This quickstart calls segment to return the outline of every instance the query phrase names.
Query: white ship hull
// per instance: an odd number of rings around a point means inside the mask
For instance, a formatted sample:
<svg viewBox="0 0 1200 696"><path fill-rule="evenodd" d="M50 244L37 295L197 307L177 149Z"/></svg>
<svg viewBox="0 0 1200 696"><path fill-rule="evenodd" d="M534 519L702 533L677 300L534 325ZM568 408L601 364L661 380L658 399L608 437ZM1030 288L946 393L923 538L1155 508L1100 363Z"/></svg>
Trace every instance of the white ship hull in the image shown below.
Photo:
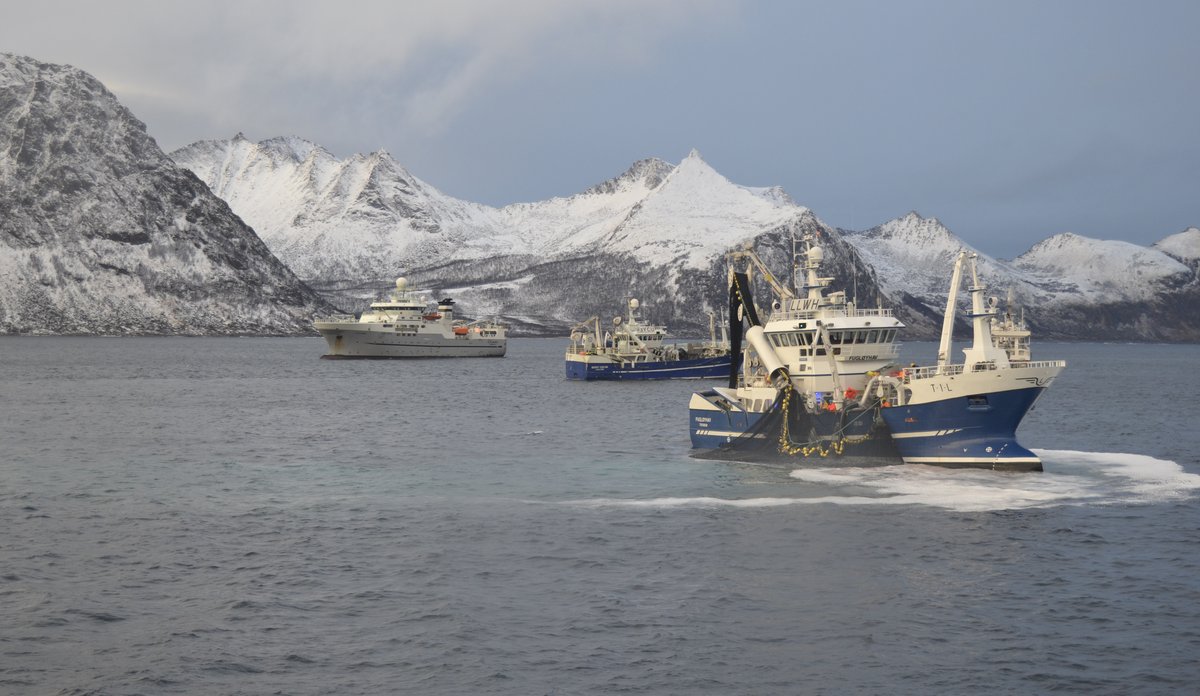
<svg viewBox="0 0 1200 696"><path fill-rule="evenodd" d="M324 358L418 358L465 357L504 357L506 350L506 338L486 338L476 332L460 335L437 332L401 333L389 327L351 322L316 322L315 327L325 339L329 347L329 352Z"/></svg>

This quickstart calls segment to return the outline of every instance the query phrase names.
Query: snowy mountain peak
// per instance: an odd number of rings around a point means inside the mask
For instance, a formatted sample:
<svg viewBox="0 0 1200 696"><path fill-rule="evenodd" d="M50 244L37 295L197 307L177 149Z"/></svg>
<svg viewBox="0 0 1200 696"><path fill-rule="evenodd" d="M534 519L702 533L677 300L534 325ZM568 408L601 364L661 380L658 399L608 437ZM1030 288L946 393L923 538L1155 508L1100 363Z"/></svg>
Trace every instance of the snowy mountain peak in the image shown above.
<svg viewBox="0 0 1200 696"><path fill-rule="evenodd" d="M930 224L942 227L940 221L935 217L926 218L916 211L912 210L904 216L901 220L910 225Z"/></svg>
<svg viewBox="0 0 1200 696"><path fill-rule="evenodd" d="M898 294L906 292L930 298L944 295L949 271L957 254L962 250L975 251L935 218L926 218L913 210L905 215L861 232L842 230L844 239L854 247L861 258L876 270L881 286L886 292ZM999 263L985 255L980 255L981 272L986 276L998 273Z"/></svg>
<svg viewBox="0 0 1200 696"><path fill-rule="evenodd" d="M395 277L405 268L435 262L448 253L457 252L468 258L495 255L496 247L518 251L522 245L502 223L495 209L449 197L411 174L382 149L338 159L323 148L303 138L292 136L267 139L257 144L236 140L193 144L171 153L179 164L192 170L232 207L292 269L306 279L331 278L360 283Z"/></svg>
<svg viewBox="0 0 1200 696"><path fill-rule="evenodd" d="M656 189L662 182L674 169L673 165L657 158L648 158L637 161L625 172L619 176L596 185L586 190L583 195L609 195L630 185L637 186L647 190Z"/></svg>
<svg viewBox="0 0 1200 696"><path fill-rule="evenodd" d="M701 176L716 177L723 181L728 182L726 178L721 175L702 158L697 150L693 149L680 163L675 170L675 175L680 175L680 173L687 173Z"/></svg>
<svg viewBox="0 0 1200 696"><path fill-rule="evenodd" d="M679 263L692 268L706 267L713 258L731 247L759 234L793 222L808 210L794 204L788 197L770 193L768 189L754 189L734 184L701 159L694 149L691 154L669 173L658 187L648 193L627 218L621 221L605 241L610 250L627 252L657 264Z"/></svg>
<svg viewBox="0 0 1200 696"><path fill-rule="evenodd" d="M1161 251L1120 240L1102 240L1091 238L1071 232L1063 232L1050 237L1033 246L1030 250L1018 257L1016 261L1021 263L1049 261L1053 260L1069 264L1107 257L1114 258L1134 257L1160 259L1166 257Z"/></svg>
<svg viewBox="0 0 1200 696"><path fill-rule="evenodd" d="M1192 275L1188 267L1160 250L1116 240L1099 240L1068 232L1059 234L1044 240L1016 259L1013 264L1019 269L1040 275L1095 302L1143 300L1153 296L1163 285L1182 282Z"/></svg>
<svg viewBox="0 0 1200 696"><path fill-rule="evenodd" d="M1153 247L1177 259L1187 262L1200 261L1200 228L1190 227L1183 231L1167 237L1155 243Z"/></svg>
<svg viewBox="0 0 1200 696"><path fill-rule="evenodd" d="M1072 232L1064 232L1049 237L1034 245L1029 251L1022 255L1022 257L1032 254L1041 254L1053 252L1058 250L1076 248L1094 241Z"/></svg>
<svg viewBox="0 0 1200 696"><path fill-rule="evenodd" d="M257 146L242 137L240 141L236 135L232 142L237 146L256 147L267 153L297 162L302 162L317 153L329 154L318 145L305 139L294 136L277 137L262 141Z"/></svg>
<svg viewBox="0 0 1200 696"><path fill-rule="evenodd" d="M937 253L955 253L964 248L974 251L940 222L936 217L925 218L915 211L911 211L903 217L894 219L876 227L860 232L847 232L851 235L874 240L890 240L890 243L917 253L927 255Z"/></svg>

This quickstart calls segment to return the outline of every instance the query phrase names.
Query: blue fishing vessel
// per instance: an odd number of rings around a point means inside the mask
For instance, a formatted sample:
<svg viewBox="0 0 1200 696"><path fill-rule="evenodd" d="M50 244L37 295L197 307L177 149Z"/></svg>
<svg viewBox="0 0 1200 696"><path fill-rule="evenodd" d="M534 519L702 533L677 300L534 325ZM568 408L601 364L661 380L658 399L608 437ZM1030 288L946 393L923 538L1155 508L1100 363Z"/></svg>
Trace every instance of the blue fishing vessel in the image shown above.
<svg viewBox="0 0 1200 696"><path fill-rule="evenodd" d="M727 386L694 392L689 403L692 447L745 457L787 457L870 456L897 457L868 388L874 378L894 364L898 351L896 340L903 325L888 308L861 308L842 291L825 292L832 279L819 275L824 253L814 233L803 236L803 249L798 252L793 239L791 285L778 282L752 250L730 253L730 348L743 354L739 369L729 372ZM753 299L751 274L755 268L776 295L765 321L761 321ZM748 262L744 273L733 270L738 261Z"/></svg>
<svg viewBox="0 0 1200 696"><path fill-rule="evenodd" d="M602 331L599 317L593 317L573 328L565 357L566 378L576 380L722 379L730 372L730 351L727 341L718 341L715 332L715 320L710 314L710 340L706 342L668 342L669 335L665 326L643 322L637 313L640 305L637 299L629 299L627 317L614 317L612 329Z"/></svg>
<svg viewBox="0 0 1200 696"><path fill-rule="evenodd" d="M1042 470L1039 458L1015 440L1015 431L1023 416L1065 366L1065 361L1030 361L1028 329L1009 312L1001 318L994 299L984 300L973 257L965 252L956 259L937 366L902 368L894 363L899 350L895 341L903 325L887 308L859 309L840 292L824 292L831 279L819 276L823 253L815 235L805 235L803 253L793 252L792 288L797 287L797 271L803 271L803 295L776 282L753 252L737 252L751 262L744 273L730 270L730 334L732 350L743 353L741 368L730 372L728 386L696 391L689 401L691 445L709 456L741 458L838 458L850 463L912 463L1005 470ZM955 307L963 268L970 261L974 340L961 365L949 364ZM760 322L752 298L750 268L758 268L777 296L766 321ZM749 325L742 350L743 318Z"/></svg>
<svg viewBox="0 0 1200 696"><path fill-rule="evenodd" d="M904 462L956 467L982 467L1000 470L1042 470L1041 458L1017 442L1015 432L1027 412L1067 365L1061 360L1031 361L1030 333L1023 319L1013 315L1011 299L1007 311L1001 314L996 297L985 298L986 287L979 282L975 255L962 252L956 257L936 365L906 368L899 382L892 389L894 396L880 412ZM965 265L970 271L972 346L963 350L964 362L952 365L952 331L958 294Z"/></svg>

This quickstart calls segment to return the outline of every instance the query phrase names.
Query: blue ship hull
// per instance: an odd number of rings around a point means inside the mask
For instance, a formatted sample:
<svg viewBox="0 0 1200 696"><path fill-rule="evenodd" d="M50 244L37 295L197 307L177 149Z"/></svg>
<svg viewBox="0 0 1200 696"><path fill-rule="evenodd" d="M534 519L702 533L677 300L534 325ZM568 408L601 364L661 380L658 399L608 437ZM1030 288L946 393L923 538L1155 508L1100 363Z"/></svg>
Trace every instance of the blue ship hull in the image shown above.
<svg viewBox="0 0 1200 696"><path fill-rule="evenodd" d="M726 446L735 440L753 431L765 414L742 411L721 411L690 409L690 425L689 429L692 447L696 449L718 449ZM760 439L765 441L768 437L764 434Z"/></svg>
<svg viewBox="0 0 1200 696"><path fill-rule="evenodd" d="M954 467L985 468L1016 471L1042 471L1042 463L1036 455L1016 442L1015 431L1024 416L1043 391L1044 386L1019 389L882 409L881 415L890 428L895 445L905 462Z"/></svg>
<svg viewBox="0 0 1200 696"><path fill-rule="evenodd" d="M863 465L898 464L901 460L884 425L877 423L874 409L846 413L832 412L806 413L796 404L789 412L787 433L782 432L782 413L777 407L768 412L750 412L736 408L689 408L689 433L693 449L712 451L702 456L730 457L758 460L793 460L805 458L829 463L831 459L843 464ZM716 391L708 390L697 394L709 397L716 396Z"/></svg>
<svg viewBox="0 0 1200 696"><path fill-rule="evenodd" d="M727 377L730 370L730 357L726 355L717 357L653 362L621 363L588 363L569 360L565 362L566 378L574 380L650 380L673 379L718 379Z"/></svg>

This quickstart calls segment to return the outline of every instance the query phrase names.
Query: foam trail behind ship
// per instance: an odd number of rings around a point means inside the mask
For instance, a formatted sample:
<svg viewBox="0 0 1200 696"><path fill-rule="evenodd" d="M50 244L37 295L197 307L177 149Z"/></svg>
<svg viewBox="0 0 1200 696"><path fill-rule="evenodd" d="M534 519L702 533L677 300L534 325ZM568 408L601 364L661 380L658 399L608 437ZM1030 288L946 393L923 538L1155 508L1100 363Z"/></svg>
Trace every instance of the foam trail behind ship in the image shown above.
<svg viewBox="0 0 1200 696"><path fill-rule="evenodd" d="M565 501L569 504L591 507L674 508L772 508L793 505L829 504L844 505L918 505L964 512L974 512L1040 508L1067 505L1149 504L1190 498L1200 494L1200 475L1186 472L1180 464L1137 454L1084 452L1061 450L1038 450L1047 470L1041 473L1012 473L913 465L858 468L809 468L792 470L791 477L805 486L804 497L773 496L752 498L686 497L663 497L647 499L596 499Z"/></svg>

